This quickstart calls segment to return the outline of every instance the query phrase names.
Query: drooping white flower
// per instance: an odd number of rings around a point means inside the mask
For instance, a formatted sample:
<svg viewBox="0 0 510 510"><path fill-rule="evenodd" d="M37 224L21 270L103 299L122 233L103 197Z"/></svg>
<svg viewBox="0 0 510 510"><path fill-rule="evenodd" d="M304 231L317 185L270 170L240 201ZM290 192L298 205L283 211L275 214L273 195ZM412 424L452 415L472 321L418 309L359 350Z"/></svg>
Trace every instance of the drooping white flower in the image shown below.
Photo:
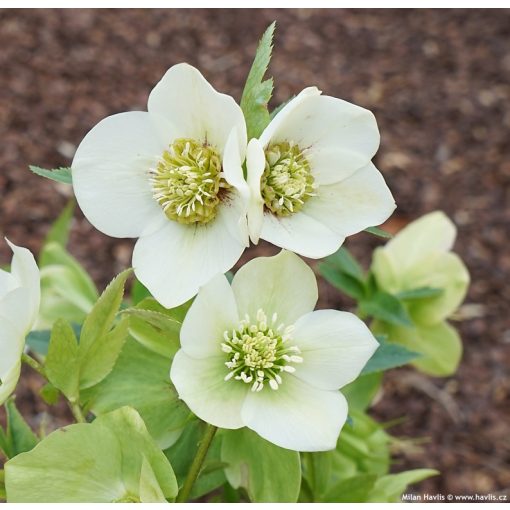
<svg viewBox="0 0 510 510"><path fill-rule="evenodd" d="M78 148L72 164L74 190L79 204L88 220L105 234L116 237L138 237L133 256L133 265L138 278L165 307L174 307L194 296L198 288L219 272L225 272L235 264L248 243L246 211L249 192L242 171L246 148L246 128L242 111L232 97L217 92L196 69L185 63L171 67L149 95L148 112L128 112L107 117L89 132Z"/></svg>
<svg viewBox="0 0 510 510"><path fill-rule="evenodd" d="M247 156L248 181L251 191L251 199L248 216L250 236L255 243L261 238L274 244L311 258L321 258L335 252L341 245L346 237L371 226L379 225L389 217L395 208L394 199L381 174L370 161L378 149L380 137L375 119L370 111L336 98L323 96L317 88L311 87L304 90L287 104L273 119L258 139L252 139L248 145Z"/></svg>
<svg viewBox="0 0 510 510"><path fill-rule="evenodd" d="M40 301L40 281L39 270L32 254L28 249L17 246L7 241L13 252L11 267L11 273L0 269L0 404L5 402L14 389L19 378L21 363L21 358L25 344L25 338L31 329L37 318Z"/></svg>
<svg viewBox="0 0 510 510"><path fill-rule="evenodd" d="M236 429L246 426L277 446L300 451L317 451L333 449L347 416L347 402L338 389L355 379L378 345L368 328L353 314L332 310L313 311L318 297L317 282L311 269L293 253L282 251L278 256L251 260L236 273L231 287L224 275L218 275L200 290L184 321L181 331L181 349L174 358L170 376L180 396L198 417L218 427Z"/></svg>

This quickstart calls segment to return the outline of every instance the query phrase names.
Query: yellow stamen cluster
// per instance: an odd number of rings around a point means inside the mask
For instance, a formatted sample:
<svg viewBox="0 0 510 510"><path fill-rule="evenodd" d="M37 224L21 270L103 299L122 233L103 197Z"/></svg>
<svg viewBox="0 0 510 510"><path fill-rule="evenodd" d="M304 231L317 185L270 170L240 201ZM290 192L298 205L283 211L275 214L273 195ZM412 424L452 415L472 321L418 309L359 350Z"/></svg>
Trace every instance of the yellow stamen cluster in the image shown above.
<svg viewBox="0 0 510 510"><path fill-rule="evenodd" d="M223 177L222 171L221 158L216 149L206 144L190 139L176 139L163 154L156 168L152 170L151 182L154 196L163 209L168 218L184 224L207 223L215 218L220 200L220 191L229 187Z"/></svg>
<svg viewBox="0 0 510 510"><path fill-rule="evenodd" d="M266 208L278 216L288 216L299 211L310 197L315 195L315 186L309 163L304 152L298 145L287 142L282 142L269 145L265 151L265 168L261 180L261 192Z"/></svg>
<svg viewBox="0 0 510 510"><path fill-rule="evenodd" d="M293 373L296 369L290 363L299 363L303 361L298 347L288 345L294 326L285 327L283 323L278 325L278 316L274 313L269 324L266 314L261 308L257 312L256 321L252 322L248 314L240 323L237 329L229 330L224 332L224 341L221 345L222 351L228 354L228 360L224 365L229 369L229 373L225 376L225 380L235 379L251 385L251 391L261 391L266 384L275 391L282 382L281 372Z"/></svg>

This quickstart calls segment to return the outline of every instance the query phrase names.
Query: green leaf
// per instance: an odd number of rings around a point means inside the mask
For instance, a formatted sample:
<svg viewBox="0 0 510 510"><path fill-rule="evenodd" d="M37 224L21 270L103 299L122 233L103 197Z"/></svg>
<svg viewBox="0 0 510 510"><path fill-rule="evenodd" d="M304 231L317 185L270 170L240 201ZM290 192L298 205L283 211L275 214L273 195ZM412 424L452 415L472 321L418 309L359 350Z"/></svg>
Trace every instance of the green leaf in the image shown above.
<svg viewBox="0 0 510 510"><path fill-rule="evenodd" d="M318 268L323 277L333 285L355 299L360 300L364 299L367 293L366 278L362 268L346 248L341 247L336 253L326 258L324 262L319 264Z"/></svg>
<svg viewBox="0 0 510 510"><path fill-rule="evenodd" d="M177 493L177 483L171 465L150 436L141 418L135 410L126 407L96 418L91 424L74 424L54 432L43 440L31 451L11 459L5 466L5 480L9 502L65 503L80 502L125 502L142 501L142 497L149 500L174 498Z"/></svg>
<svg viewBox="0 0 510 510"><path fill-rule="evenodd" d="M146 348L129 336L112 371L101 383L83 391L81 395L81 400L86 410L90 410L98 416L126 405L134 407L141 415L149 431L162 448L166 448L175 442L179 436L190 415L188 408L179 398L169 378L170 366L170 360Z"/></svg>
<svg viewBox="0 0 510 510"><path fill-rule="evenodd" d="M80 358L84 359L94 343L104 338L111 328L123 298L125 283L132 270L128 269L117 276L107 287L84 322L81 332L80 339Z"/></svg>
<svg viewBox="0 0 510 510"><path fill-rule="evenodd" d="M234 488L245 487L251 502L296 502L299 494L301 479L301 471L299 453L294 451L280 448L265 440L249 429L242 429L225 431L222 444L221 457L229 466L225 471L229 482Z"/></svg>
<svg viewBox="0 0 510 510"><path fill-rule="evenodd" d="M71 199L51 227L44 241L44 245L55 242L63 247L67 246L72 221L76 203L74 199Z"/></svg>
<svg viewBox="0 0 510 510"><path fill-rule="evenodd" d="M266 30L262 37L258 46L255 58L249 73L247 79L243 92L240 105L246 120L248 135L248 141L252 138L258 138L270 121L270 117L267 105L271 97L273 88L273 78L263 81L266 72L268 68L271 57L273 36L275 27L274 21Z"/></svg>
<svg viewBox="0 0 510 510"><path fill-rule="evenodd" d="M130 308L122 311L122 314L128 315L131 319L130 328L130 334L143 345L156 352L171 359L180 347L179 336L181 326L181 322L174 319L167 314L152 310L148 310L137 308Z"/></svg>
<svg viewBox="0 0 510 510"><path fill-rule="evenodd" d="M357 503L367 501L378 475L372 474L361 474L340 481L325 494L321 501L327 503Z"/></svg>
<svg viewBox="0 0 510 510"><path fill-rule="evenodd" d="M71 401L76 402L79 396L79 386L80 368L78 343L73 330L69 323L61 319L56 321L52 329L48 352L45 362L45 368L49 381L57 388Z"/></svg>
<svg viewBox="0 0 510 510"><path fill-rule="evenodd" d="M4 470L0 470L0 501L5 501L6 499L6 493L4 481Z"/></svg>
<svg viewBox="0 0 510 510"><path fill-rule="evenodd" d="M393 368L404 365L420 357L419 353L410 350L404 346L389 342L383 337L377 337L380 345L363 369L361 373L364 374L371 374L371 373L384 371Z"/></svg>
<svg viewBox="0 0 510 510"><path fill-rule="evenodd" d="M368 299L364 300L359 303L359 308L361 313L375 318L391 324L402 326L412 327L413 324L404 306L398 298L388 293L381 291L377 291Z"/></svg>
<svg viewBox="0 0 510 510"><path fill-rule="evenodd" d="M376 395L380 387L382 381L383 373L379 371L369 373L360 376L351 383L343 387L341 391L348 401L349 409L363 411L369 407Z"/></svg>
<svg viewBox="0 0 510 510"><path fill-rule="evenodd" d="M107 334L94 342L86 352L84 356L80 356L80 390L88 388L102 381L112 370L126 340L128 333L129 318L125 317Z"/></svg>
<svg viewBox="0 0 510 510"><path fill-rule="evenodd" d="M146 298L151 297L151 292L136 278L135 278L131 289L131 293L132 303L135 305Z"/></svg>
<svg viewBox="0 0 510 510"><path fill-rule="evenodd" d="M38 439L19 412L15 404L14 397L12 397L5 402L6 418L6 433L0 428L0 450L4 453L7 458L12 458L24 452L29 451L35 447L38 442Z"/></svg>
<svg viewBox="0 0 510 510"><path fill-rule="evenodd" d="M310 494L310 502L315 501L319 501L330 485L333 462L333 456L332 452L317 452L313 453L305 452L301 454L303 470L303 477L306 481L308 486L308 491Z"/></svg>
<svg viewBox="0 0 510 510"><path fill-rule="evenodd" d="M42 387L39 393L43 400L49 405L53 405L57 403L59 399L60 393L58 389L50 383L48 383Z"/></svg>
<svg viewBox="0 0 510 510"><path fill-rule="evenodd" d="M55 169L48 170L37 166L30 165L29 167L32 172L38 175L49 179L58 182L68 184L72 184L72 177L71 168L67 167L62 167Z"/></svg>
<svg viewBox="0 0 510 510"><path fill-rule="evenodd" d="M436 297L443 293L443 289L438 288L426 287L422 287L414 289L399 292L395 295L398 299L406 301L411 300L416 300L433 297Z"/></svg>
<svg viewBox="0 0 510 510"><path fill-rule="evenodd" d="M366 501L379 503L386 502L401 502L401 496L409 485L419 482L423 480L439 474L439 472L433 469L417 469L395 474L386 475L377 480Z"/></svg>
<svg viewBox="0 0 510 510"><path fill-rule="evenodd" d="M369 233L381 238L387 239L391 239L393 236L392 234L386 231L385 231L378 227L369 227L365 229L365 232Z"/></svg>
<svg viewBox="0 0 510 510"><path fill-rule="evenodd" d="M297 96L294 95L282 103L273 110L270 115L270 120L273 120L276 115L289 103Z"/></svg>
<svg viewBox="0 0 510 510"><path fill-rule="evenodd" d="M50 341L51 330L36 330L32 331L28 334L26 339L26 343L30 348L34 352L45 356L47 355ZM82 327L77 324L70 324L76 336L78 338Z"/></svg>

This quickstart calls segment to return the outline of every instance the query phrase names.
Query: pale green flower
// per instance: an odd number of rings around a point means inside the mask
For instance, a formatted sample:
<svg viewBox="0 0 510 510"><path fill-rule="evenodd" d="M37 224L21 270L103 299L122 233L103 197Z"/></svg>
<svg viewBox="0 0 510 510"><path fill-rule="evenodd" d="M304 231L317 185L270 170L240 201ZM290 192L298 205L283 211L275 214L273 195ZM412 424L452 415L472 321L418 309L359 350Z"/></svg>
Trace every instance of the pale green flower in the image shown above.
<svg viewBox="0 0 510 510"><path fill-rule="evenodd" d="M459 307L465 297L470 280L468 271L459 256L451 252L456 236L456 226L443 212L437 211L426 215L408 225L383 247L375 250L371 269L380 288L394 295L415 289L426 288L439 289L440 293L434 296L406 301L406 306L416 328L376 324L376 331L387 332L391 339L421 353L424 357L414 363L423 370L434 375L448 375L454 371L460 359L462 348L461 341L455 329L443 322Z"/></svg>
<svg viewBox="0 0 510 510"><path fill-rule="evenodd" d="M73 184L77 200L87 219L98 229L110 236L138 238L133 255L133 266L137 277L165 307L171 308L180 305L195 295L199 288L219 272L226 272L237 262L248 243L246 214L249 192L242 170L246 147L246 127L242 111L232 97L217 92L196 69L186 64L178 64L169 69L149 95L148 112L126 112L107 117L94 127L79 145L72 164Z"/></svg>
<svg viewBox="0 0 510 510"><path fill-rule="evenodd" d="M37 318L40 301L40 279L38 267L32 254L28 249L17 246L7 241L13 252L13 256L11 264L11 272L0 270L0 404L5 402L16 386L20 374L21 358L25 345L25 338L32 328Z"/></svg>
<svg viewBox="0 0 510 510"><path fill-rule="evenodd" d="M171 370L171 378L180 396L197 416L207 422L222 428L237 429L246 426L277 446L300 451L316 451L333 449L347 417L347 402L338 389L355 379L379 345L365 324L353 314L332 310L313 311L318 297L317 283L312 270L293 253L283 251L277 256L252 260L236 273L231 287L224 275L219 275L202 288L185 318L181 331L181 349L175 356Z"/></svg>
<svg viewBox="0 0 510 510"><path fill-rule="evenodd" d="M390 216L395 208L394 199L381 174L371 161L379 146L380 137L375 118L370 111L337 98L325 96L315 87L308 87L279 111L258 139L251 139L247 151L247 178L251 193L248 217L250 237L256 244L260 238L304 256L315 258L321 258L336 252L346 237L383 222Z"/></svg>

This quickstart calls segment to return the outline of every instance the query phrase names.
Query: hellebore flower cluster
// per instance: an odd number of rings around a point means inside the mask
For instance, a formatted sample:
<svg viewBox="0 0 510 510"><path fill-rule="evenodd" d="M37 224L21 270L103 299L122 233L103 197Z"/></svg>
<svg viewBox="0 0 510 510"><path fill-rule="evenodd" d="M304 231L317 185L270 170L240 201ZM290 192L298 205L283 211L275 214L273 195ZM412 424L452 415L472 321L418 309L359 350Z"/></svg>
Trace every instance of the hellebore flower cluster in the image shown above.
<svg viewBox="0 0 510 510"><path fill-rule="evenodd" d="M216 274L228 271L238 260L248 244L248 233L255 244L261 238L281 247L312 258L324 257L336 251L347 236L385 221L395 208L394 200L380 173L370 161L379 146L379 135L374 116L369 111L336 98L322 96L316 87L307 88L280 111L258 139L252 139L247 147L246 126L242 111L233 98L215 91L196 68L180 63L170 69L149 95L148 112L128 112L107 117L91 130L79 146L72 164L74 189L81 208L91 223L106 234L117 237L138 237L133 256L133 265L138 278L164 306L171 308L188 300ZM243 163L246 159L247 179L243 174Z"/></svg>
<svg viewBox="0 0 510 510"><path fill-rule="evenodd" d="M17 246L6 240L13 252L11 267L11 273L0 269L0 404L4 403L13 391L18 381L21 367L21 359L25 344L25 338L32 328L37 318L40 301L40 280L38 267L32 254L28 249Z"/></svg>

